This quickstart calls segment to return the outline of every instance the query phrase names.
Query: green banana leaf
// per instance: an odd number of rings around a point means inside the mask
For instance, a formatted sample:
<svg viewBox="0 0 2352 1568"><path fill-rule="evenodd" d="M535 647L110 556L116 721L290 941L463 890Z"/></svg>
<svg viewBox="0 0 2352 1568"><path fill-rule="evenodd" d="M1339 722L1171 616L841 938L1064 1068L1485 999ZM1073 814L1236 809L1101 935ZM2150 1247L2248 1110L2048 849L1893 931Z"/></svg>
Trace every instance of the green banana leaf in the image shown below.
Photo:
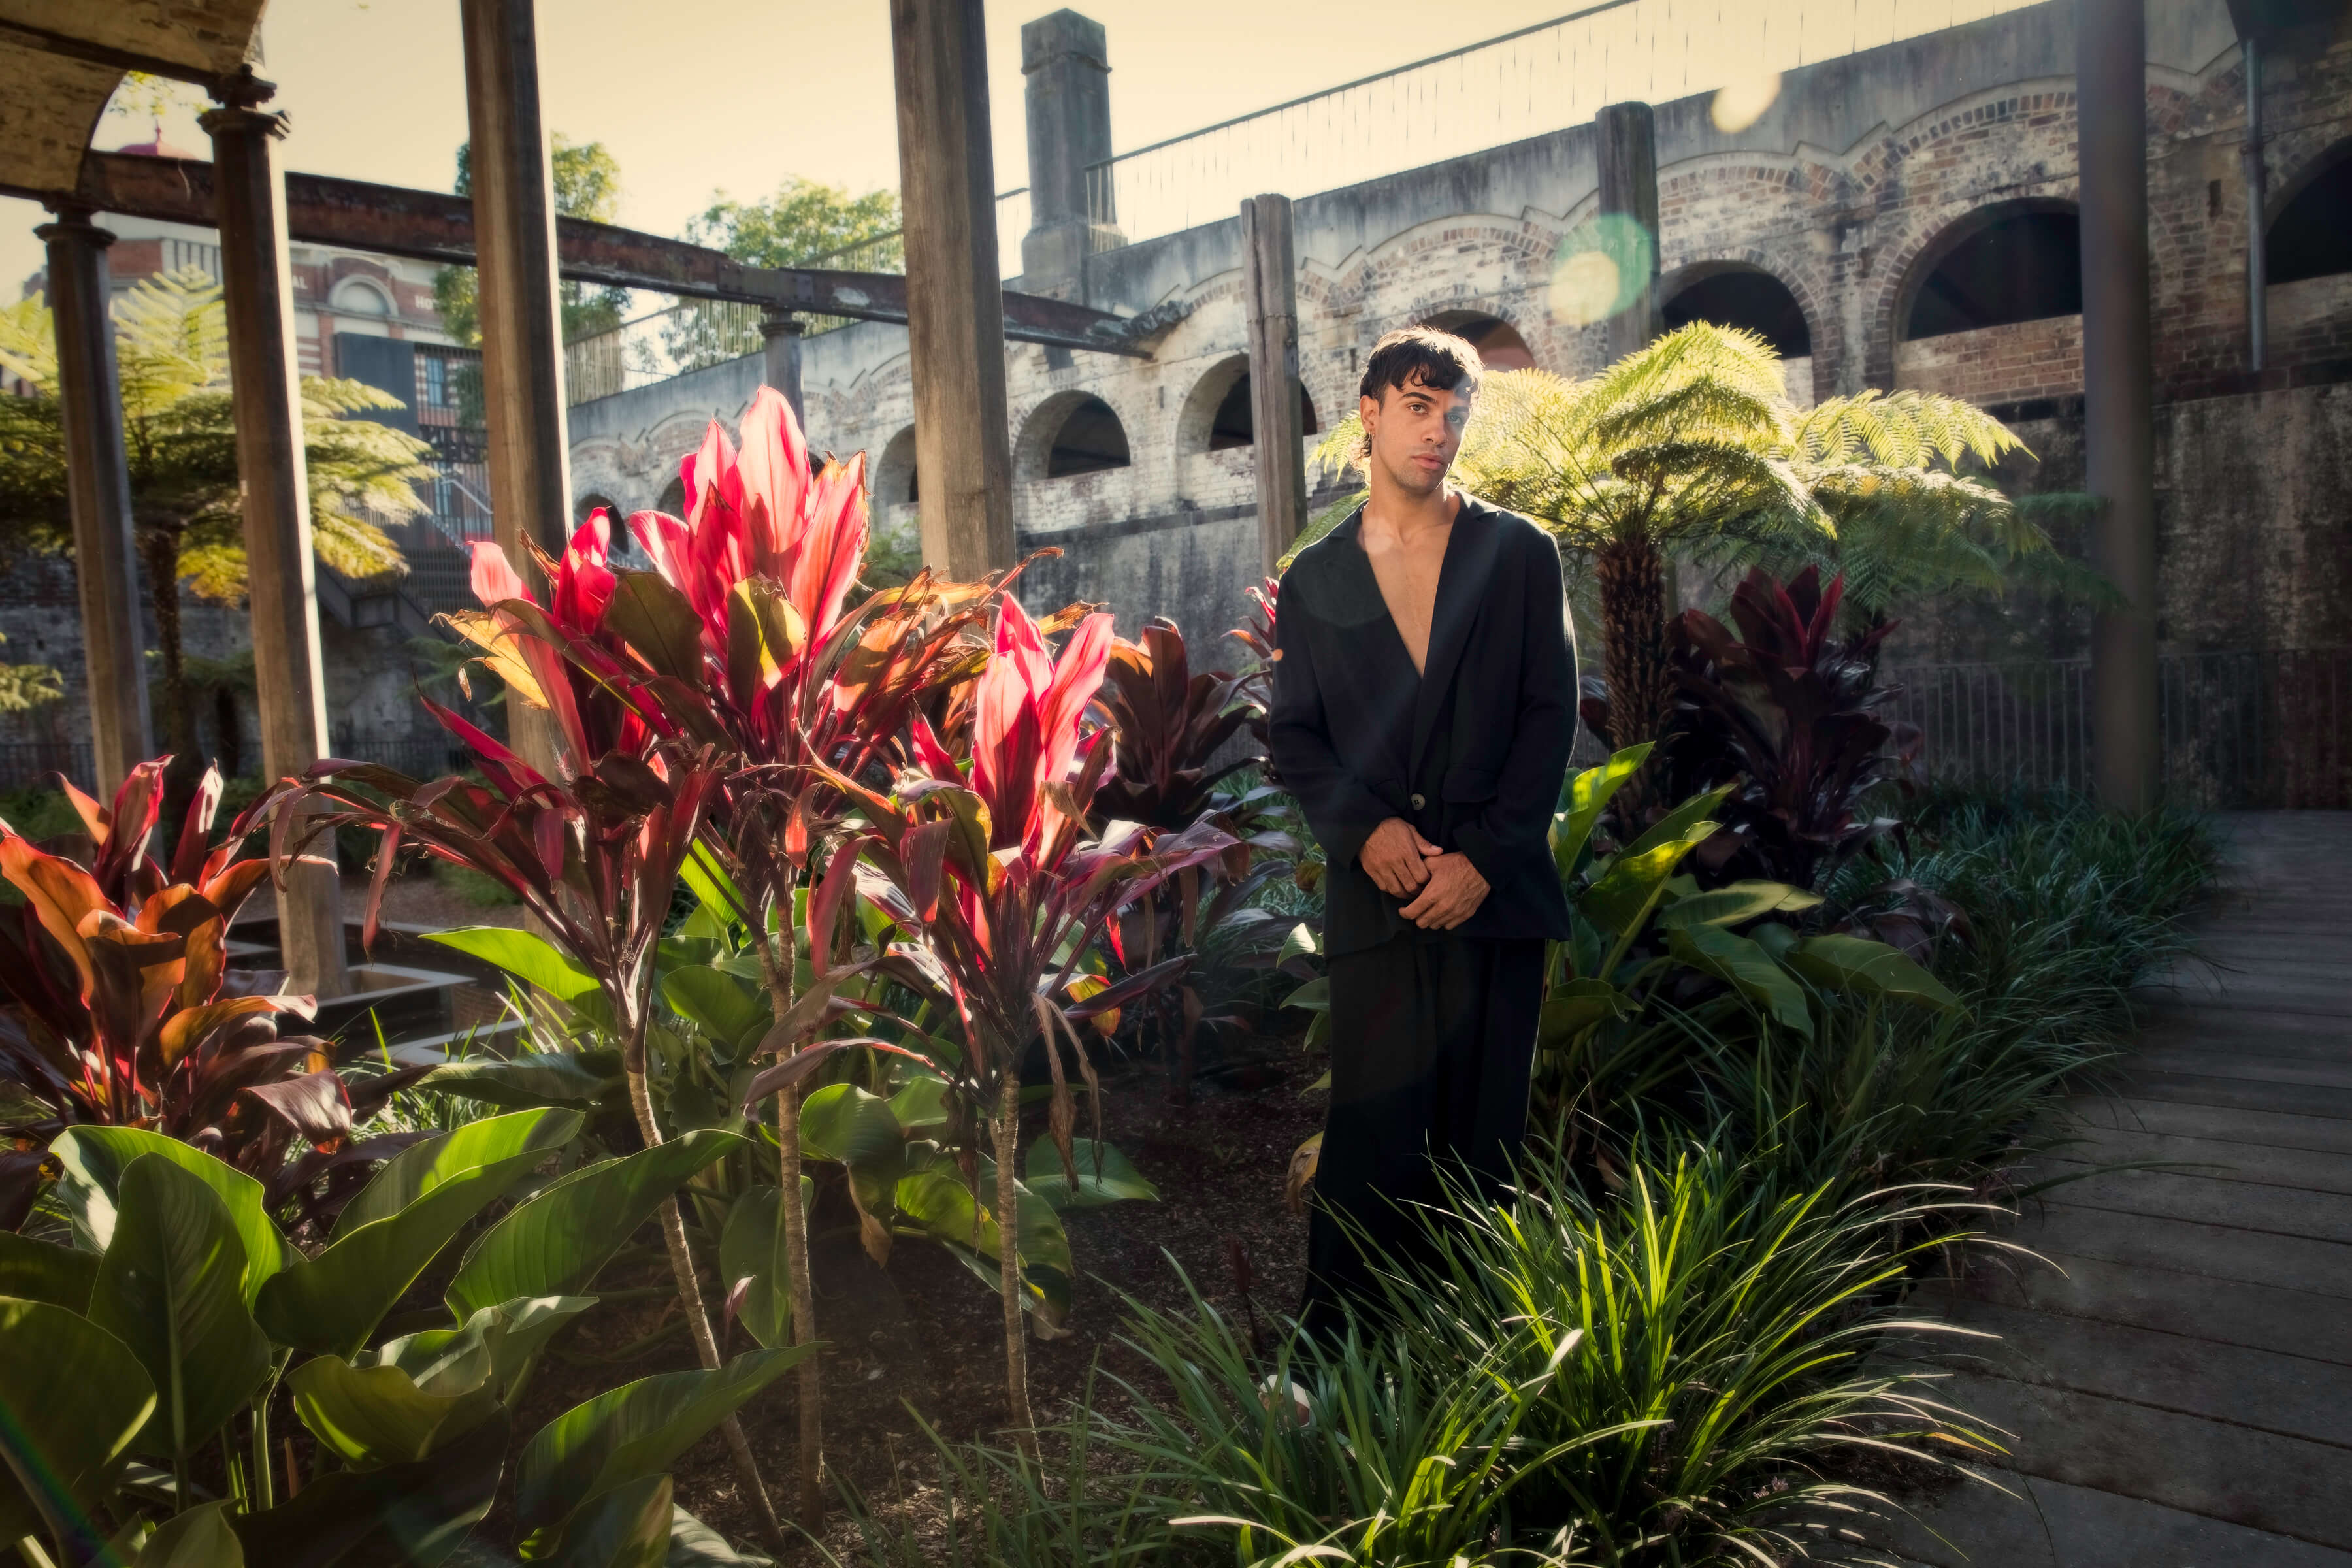
<svg viewBox="0 0 2352 1568"><path fill-rule="evenodd" d="M1811 1040L1814 1026L1805 991L1760 944L1717 925L1700 923L1667 931L1668 950L1677 961L1727 983L1748 1003L1763 1011L1778 1024Z"/></svg>
<svg viewBox="0 0 2352 1568"><path fill-rule="evenodd" d="M488 1306L523 1297L571 1294L584 1289L605 1263L668 1195L705 1167L746 1144L740 1135L699 1129L653 1148L589 1165L564 1176L506 1215L473 1243L444 1298L455 1316L462 1320Z"/></svg>
<svg viewBox="0 0 2352 1568"><path fill-rule="evenodd" d="M350 1356L362 1345L383 1318L465 1225L577 1134L583 1119L578 1110L543 1109L520 1111L478 1121L406 1149L384 1166L340 1217L331 1244L316 1257L298 1261L267 1283L257 1309L259 1321L278 1342L321 1354Z"/></svg>
<svg viewBox="0 0 2352 1568"><path fill-rule="evenodd" d="M612 1390L571 1409L541 1428L525 1447L518 1461L514 1504L517 1521L538 1541L548 1541L573 1510L603 1491L667 1470L678 1456L774 1380L820 1348L814 1344L749 1352L719 1369L655 1375Z"/></svg>
<svg viewBox="0 0 2352 1568"><path fill-rule="evenodd" d="M758 1043L772 1022L772 1008L764 986L703 964L673 968L662 977L661 988L664 1003L718 1043L721 1058L730 1060Z"/></svg>
<svg viewBox="0 0 2352 1568"><path fill-rule="evenodd" d="M1846 990L1922 1005L1943 1011L1960 1011L1961 1000L1904 952L1891 946L1864 938L1835 933L1807 937L1790 947L1786 961L1790 971L1825 989Z"/></svg>
<svg viewBox="0 0 2352 1568"><path fill-rule="evenodd" d="M1072 1187L1052 1139L1048 1134L1033 1142L1025 1156L1024 1186L1055 1210L1064 1213L1103 1206L1121 1201L1159 1201L1160 1194L1122 1152L1108 1143L1087 1138L1072 1139L1073 1158L1079 1178Z"/></svg>
<svg viewBox="0 0 2352 1568"><path fill-rule="evenodd" d="M674 1510L672 1479L666 1472L635 1479L601 1493L568 1516L546 1559L553 1568L664 1568L669 1555Z"/></svg>
<svg viewBox="0 0 2352 1568"><path fill-rule="evenodd" d="M37 1421L7 1420L8 1441L0 1444L0 1542L52 1533L68 1510L76 1521L100 1515L129 1456L131 1443L157 1406L154 1384L130 1346L81 1314L47 1301L0 1296L0 1412L50 1412L54 1418Z"/></svg>
<svg viewBox="0 0 2352 1568"><path fill-rule="evenodd" d="M600 989L595 976L543 938L522 929L476 925L426 934L426 940L492 963L511 975L583 1012L591 1003L601 1005Z"/></svg>
<svg viewBox="0 0 2352 1568"><path fill-rule="evenodd" d="M906 1140L906 1132L891 1109L890 1102L854 1085L837 1082L816 1089L803 1101L801 1111L801 1137L803 1155L855 1166L880 1159L897 1159Z"/></svg>
<svg viewBox="0 0 2352 1568"><path fill-rule="evenodd" d="M89 1252L54 1245L9 1232L0 1231L0 1296L48 1302L76 1312L86 1312L99 1267L99 1257Z"/></svg>
<svg viewBox="0 0 2352 1568"><path fill-rule="evenodd" d="M308 1429L351 1468L362 1470L420 1461L441 1444L463 1434L499 1407L498 1394L484 1366L482 1377L472 1387L448 1394L424 1390L409 1373L395 1365L353 1366L340 1355L327 1353L306 1361L288 1376L297 1415Z"/></svg>
<svg viewBox="0 0 2352 1568"><path fill-rule="evenodd" d="M597 1301L593 1296L552 1296L516 1299L478 1310L460 1328L429 1330L397 1338L353 1358L355 1366L397 1366L427 1393L459 1393L487 1379L500 1403L514 1402L538 1355L554 1335Z"/></svg>
<svg viewBox="0 0 2352 1568"><path fill-rule="evenodd" d="M730 1297L737 1285L751 1281L738 1305L738 1318L758 1345L773 1350L790 1341L790 1299L781 1210L782 1187L770 1184L748 1188L736 1198L721 1233L719 1261L722 1285ZM814 1180L805 1174L801 1178L804 1206L814 1194Z"/></svg>
<svg viewBox="0 0 2352 1568"><path fill-rule="evenodd" d="M1576 773L1568 782L1562 811L1555 816L1549 841L1558 875L1564 880L1576 871L1594 829L1609 801L1649 756L1654 743L1644 742L1614 753L1604 765Z"/></svg>
<svg viewBox="0 0 2352 1568"><path fill-rule="evenodd" d="M157 1394L156 1407L134 1445L143 1452L186 1455L219 1430L269 1374L270 1342L249 1311L241 1287L246 1272L246 1249L226 1206L210 1185L174 1162L149 1154L134 1159L121 1174L112 1239L102 1258L91 1295L89 1320L125 1343L147 1372Z"/></svg>
<svg viewBox="0 0 2352 1568"><path fill-rule="evenodd" d="M626 1086L619 1050L593 1050L532 1053L509 1059L464 1061L438 1066L415 1083L418 1090L439 1090L496 1105L521 1109L554 1106L585 1107L617 1101Z"/></svg>
<svg viewBox="0 0 2352 1568"><path fill-rule="evenodd" d="M1665 884L1694 847L1717 829L1714 822L1700 820L1685 823L1678 835L1650 842L1655 829L1640 843L1614 856L1577 902L1580 913L1622 939L1630 939L1643 929L1665 891Z"/></svg>
<svg viewBox="0 0 2352 1568"><path fill-rule="evenodd" d="M164 1521L144 1540L131 1568L243 1568L247 1558L227 1516L232 1504L223 1500L191 1509Z"/></svg>
<svg viewBox="0 0 2352 1568"><path fill-rule="evenodd" d="M248 1305L257 1299L263 1283L282 1267L289 1253L266 1210L264 1188L258 1181L187 1143L143 1129L80 1126L66 1129L51 1146L64 1167L57 1189L80 1245L92 1252L105 1252L115 1230L120 1184L126 1169L140 1157L155 1156L179 1166L208 1185L224 1204L245 1250L243 1293Z"/></svg>
<svg viewBox="0 0 2352 1568"><path fill-rule="evenodd" d="M1820 897L1786 884L1757 880L1741 880L1715 890L1675 898L1657 913L1656 924L1668 929L1698 925L1735 925L1775 912L1797 912L1818 906L1823 900Z"/></svg>
<svg viewBox="0 0 2352 1568"><path fill-rule="evenodd" d="M511 1433L510 1416L500 1407L472 1429L416 1462L363 1470L335 1470L315 1477L285 1504L233 1521L248 1562L274 1568L436 1568L463 1543L495 1500Z"/></svg>

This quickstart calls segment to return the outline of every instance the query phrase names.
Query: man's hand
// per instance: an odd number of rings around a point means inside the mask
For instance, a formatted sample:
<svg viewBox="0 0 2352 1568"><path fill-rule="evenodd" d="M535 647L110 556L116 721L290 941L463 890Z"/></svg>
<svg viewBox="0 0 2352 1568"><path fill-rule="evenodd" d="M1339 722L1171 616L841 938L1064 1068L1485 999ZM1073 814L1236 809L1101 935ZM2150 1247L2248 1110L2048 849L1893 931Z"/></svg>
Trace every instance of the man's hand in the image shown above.
<svg viewBox="0 0 2352 1568"><path fill-rule="evenodd" d="M1381 823L1359 852L1358 863L1381 890L1395 898L1411 898L1430 879L1424 860L1440 853L1401 818L1391 817Z"/></svg>
<svg viewBox="0 0 2352 1568"><path fill-rule="evenodd" d="M1465 855L1456 852L1441 852L1423 844L1428 881L1421 895L1402 909L1402 914L1423 929L1450 930L1459 926L1477 910L1489 891L1489 885Z"/></svg>

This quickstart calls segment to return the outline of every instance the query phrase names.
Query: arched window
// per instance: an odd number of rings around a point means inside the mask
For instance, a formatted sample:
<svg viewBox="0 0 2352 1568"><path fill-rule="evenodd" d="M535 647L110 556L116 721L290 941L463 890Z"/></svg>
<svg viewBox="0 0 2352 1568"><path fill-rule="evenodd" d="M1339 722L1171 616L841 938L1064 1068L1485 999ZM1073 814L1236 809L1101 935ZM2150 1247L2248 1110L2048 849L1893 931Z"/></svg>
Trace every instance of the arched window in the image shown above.
<svg viewBox="0 0 2352 1568"><path fill-rule="evenodd" d="M2009 209L1977 221L1931 263L1912 296L1903 337L1913 339L2080 313L2082 306L2079 220L2073 207L2038 206Z"/></svg>
<svg viewBox="0 0 2352 1568"><path fill-rule="evenodd" d="M682 478L674 477L662 491L654 510L676 517L683 518L685 506L685 490Z"/></svg>
<svg viewBox="0 0 2352 1568"><path fill-rule="evenodd" d="M1255 446L1253 383L1245 370L1224 394L1213 415L1206 445L1209 450L1223 450ZM1311 398L1301 385L1299 392L1302 407L1302 432L1307 434L1319 433L1320 426Z"/></svg>
<svg viewBox="0 0 2352 1568"><path fill-rule="evenodd" d="M610 525L617 535L625 531L627 515L620 506L607 496L593 491L583 493L575 501L573 521L575 527L584 522L600 507L606 511Z"/></svg>
<svg viewBox="0 0 2352 1568"><path fill-rule="evenodd" d="M1534 368L1536 362L1528 345L1517 328L1495 316L1468 311L1448 311L1431 317L1423 323L1465 338L1477 350L1486 370L1504 371Z"/></svg>
<svg viewBox="0 0 2352 1568"><path fill-rule="evenodd" d="M374 281L351 277L337 283L331 293L331 302L337 310L352 314L383 317L393 315L394 308L389 295Z"/></svg>
<svg viewBox="0 0 2352 1568"><path fill-rule="evenodd" d="M1770 273L1748 266L1730 266L1705 272L1675 290L1661 308L1663 326L1670 331L1697 321L1752 331L1762 337L1783 360L1810 357L1811 349L1809 327L1801 306L1789 288Z"/></svg>
<svg viewBox="0 0 2352 1568"><path fill-rule="evenodd" d="M1059 478L1128 467L1131 459L1127 436L1115 412L1101 398L1088 395L1073 404L1053 436L1046 453L1045 476Z"/></svg>
<svg viewBox="0 0 2352 1568"><path fill-rule="evenodd" d="M916 502L919 499L915 432L911 425L900 429L886 444L869 471L870 499L877 511L894 506Z"/></svg>
<svg viewBox="0 0 2352 1568"><path fill-rule="evenodd" d="M2332 162L2305 182L2272 220L2267 236L2266 283L2278 284L2352 272L2352 142L2332 150Z"/></svg>

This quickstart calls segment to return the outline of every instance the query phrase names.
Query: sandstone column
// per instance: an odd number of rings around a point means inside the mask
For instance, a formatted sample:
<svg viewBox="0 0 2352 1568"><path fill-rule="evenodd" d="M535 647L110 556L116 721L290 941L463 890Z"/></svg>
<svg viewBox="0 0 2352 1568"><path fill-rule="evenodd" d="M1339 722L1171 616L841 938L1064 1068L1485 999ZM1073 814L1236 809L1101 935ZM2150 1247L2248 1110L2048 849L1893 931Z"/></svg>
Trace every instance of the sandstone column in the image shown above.
<svg viewBox="0 0 2352 1568"><path fill-rule="evenodd" d="M1263 573L1272 577L1305 523L1304 421L1300 384L1292 204L1286 195L1263 195L1244 200L1240 208L1245 321L1250 367L1255 486L1259 511Z"/></svg>
<svg viewBox="0 0 2352 1568"><path fill-rule="evenodd" d="M48 293L58 347L58 386L73 531L97 795L110 801L133 765L154 752L146 688L130 491L115 347L109 306L110 288L107 250L116 237L94 226L83 209L59 207L57 220L35 231L47 245Z"/></svg>
<svg viewBox="0 0 2352 1568"><path fill-rule="evenodd" d="M763 341L762 382L782 394L806 433L806 414L803 403L801 358L804 324L798 314L770 306L763 310L760 328Z"/></svg>
<svg viewBox="0 0 2352 1568"><path fill-rule="evenodd" d="M1023 240L1024 290L1084 302L1084 260L1088 255L1123 243L1112 213L1108 171L1087 172L1112 157L1106 35L1101 24L1066 8L1024 25L1022 36L1029 171L1031 226Z"/></svg>
<svg viewBox="0 0 2352 1568"><path fill-rule="evenodd" d="M531 578L526 541L560 554L568 534L572 510L553 194L541 114L533 0L461 0L459 10L464 43L489 490L495 536L517 569ZM551 777L556 770L556 731L547 713L512 703L509 718L516 750Z"/></svg>
<svg viewBox="0 0 2352 1568"><path fill-rule="evenodd" d="M275 142L287 132L284 117L234 100L200 118L213 142L215 198L238 468L244 491L244 530L264 770L270 780L299 774L327 752L328 723L292 306L282 181L275 163ZM347 989L339 878L329 865L289 868L277 895L281 956L291 993L338 996ZM331 862L335 847L329 838L313 848Z"/></svg>
<svg viewBox="0 0 2352 1568"><path fill-rule="evenodd" d="M968 580L1013 564L1015 548L1011 503L1012 475L982 0L891 0L918 472L923 477L919 528L924 563L954 579Z"/></svg>
<svg viewBox="0 0 2352 1568"><path fill-rule="evenodd" d="M2149 271L2146 164L2144 0L2081 0L2076 43L2087 489L2103 503L2093 529L2093 561L2126 597L2126 607L2097 614L2093 635L2094 774L2099 801L2113 809L2139 812L2155 805L2159 782Z"/></svg>
<svg viewBox="0 0 2352 1568"><path fill-rule="evenodd" d="M1645 346L1659 334L1659 221L1654 118L1651 104L1631 101L1604 106L1596 117L1600 214L1632 221L1647 238L1646 255L1635 257L1630 246L1612 242L1609 252L1622 264L1636 262L1640 270L1636 280L1621 279L1619 297L1626 300L1628 280L1635 287L1631 298L1606 322L1607 358L1612 363Z"/></svg>

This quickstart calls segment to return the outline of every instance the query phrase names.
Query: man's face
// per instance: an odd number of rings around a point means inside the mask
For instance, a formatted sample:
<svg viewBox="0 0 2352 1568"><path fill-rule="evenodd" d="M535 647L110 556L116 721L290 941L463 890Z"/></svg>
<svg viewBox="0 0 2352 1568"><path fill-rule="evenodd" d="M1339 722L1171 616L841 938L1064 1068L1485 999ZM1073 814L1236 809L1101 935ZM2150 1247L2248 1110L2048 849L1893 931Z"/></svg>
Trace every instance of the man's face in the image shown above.
<svg viewBox="0 0 2352 1568"><path fill-rule="evenodd" d="M1371 447L1370 461L1397 489L1417 497L1432 494L1441 487L1458 451L1472 403L1467 385L1452 390L1438 390L1415 378L1401 387L1383 388L1381 397L1362 396L1359 407Z"/></svg>

